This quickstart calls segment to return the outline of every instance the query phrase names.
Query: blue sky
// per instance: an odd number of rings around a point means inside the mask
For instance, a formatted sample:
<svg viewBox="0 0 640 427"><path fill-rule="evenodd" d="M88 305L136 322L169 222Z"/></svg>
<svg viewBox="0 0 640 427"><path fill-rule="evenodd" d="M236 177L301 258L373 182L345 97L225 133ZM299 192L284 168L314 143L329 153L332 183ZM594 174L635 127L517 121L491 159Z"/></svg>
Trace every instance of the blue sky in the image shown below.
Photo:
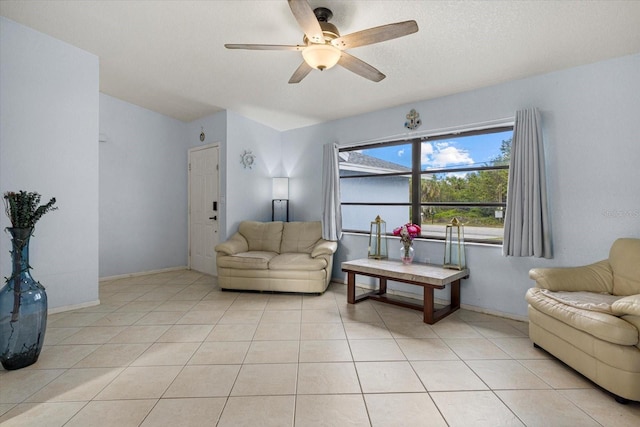
<svg viewBox="0 0 640 427"><path fill-rule="evenodd" d="M422 157L421 162L424 168L441 168L457 166L470 166L485 163L500 155L501 141L511 138L512 132L497 133L446 139L447 140L426 141L422 143ZM411 168L411 155L410 144L364 150L362 153L406 166Z"/></svg>

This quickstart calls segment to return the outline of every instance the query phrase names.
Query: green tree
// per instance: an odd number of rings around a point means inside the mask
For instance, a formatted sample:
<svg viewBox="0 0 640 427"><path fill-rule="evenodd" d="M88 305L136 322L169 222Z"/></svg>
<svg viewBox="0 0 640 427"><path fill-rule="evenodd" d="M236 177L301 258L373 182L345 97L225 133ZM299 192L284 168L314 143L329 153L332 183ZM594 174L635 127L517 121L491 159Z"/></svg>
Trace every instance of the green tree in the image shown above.
<svg viewBox="0 0 640 427"><path fill-rule="evenodd" d="M492 159L492 165L498 165L509 164L512 144L512 137L507 140L502 140L500 150L501 154L496 157L497 158Z"/></svg>
<svg viewBox="0 0 640 427"><path fill-rule="evenodd" d="M438 201L440 196L440 186L436 175L431 175L430 179L421 179L421 202L425 203ZM434 222L435 208L432 206L422 209L422 219L430 219L432 223Z"/></svg>
<svg viewBox="0 0 640 427"><path fill-rule="evenodd" d="M478 171L464 175L433 176L429 179L423 179L421 183L421 202L494 202L503 203L506 199L506 195L508 183L508 170L504 169ZM495 208L491 207L484 208L454 209L443 207L430 207L423 211L424 217L430 218L432 222L437 221L448 222L454 216L461 217L468 225L500 225L494 214ZM501 142L499 155L489 161L488 166L501 166L509 164L511 151L512 138Z"/></svg>

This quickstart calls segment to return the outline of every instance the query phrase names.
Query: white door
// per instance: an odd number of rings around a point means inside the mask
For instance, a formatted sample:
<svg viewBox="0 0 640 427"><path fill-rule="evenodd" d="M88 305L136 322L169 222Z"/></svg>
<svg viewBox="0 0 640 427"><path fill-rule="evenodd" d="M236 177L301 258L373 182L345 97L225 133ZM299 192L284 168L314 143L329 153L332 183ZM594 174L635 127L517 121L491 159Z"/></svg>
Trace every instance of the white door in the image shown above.
<svg viewBox="0 0 640 427"><path fill-rule="evenodd" d="M218 244L219 220L219 150L218 146L206 146L189 150L189 265L191 269L211 275L216 275L216 263L214 247Z"/></svg>

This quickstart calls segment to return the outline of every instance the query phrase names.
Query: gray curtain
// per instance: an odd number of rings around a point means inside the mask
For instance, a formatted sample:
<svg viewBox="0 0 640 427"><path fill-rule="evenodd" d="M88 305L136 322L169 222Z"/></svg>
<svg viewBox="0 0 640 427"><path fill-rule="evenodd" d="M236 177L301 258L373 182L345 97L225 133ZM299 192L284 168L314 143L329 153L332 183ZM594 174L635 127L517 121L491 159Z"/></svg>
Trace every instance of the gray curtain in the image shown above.
<svg viewBox="0 0 640 427"><path fill-rule="evenodd" d="M323 148L323 156L322 195L323 199L322 214L322 237L326 240L336 241L340 240L342 233L342 225L340 199L338 147L336 143L326 143Z"/></svg>
<svg viewBox="0 0 640 427"><path fill-rule="evenodd" d="M540 116L538 110L534 108L516 111L512 144L507 195L507 207L504 226L503 256L510 256L527 257L531 256L548 258L552 258L549 219L547 201L544 156Z"/></svg>

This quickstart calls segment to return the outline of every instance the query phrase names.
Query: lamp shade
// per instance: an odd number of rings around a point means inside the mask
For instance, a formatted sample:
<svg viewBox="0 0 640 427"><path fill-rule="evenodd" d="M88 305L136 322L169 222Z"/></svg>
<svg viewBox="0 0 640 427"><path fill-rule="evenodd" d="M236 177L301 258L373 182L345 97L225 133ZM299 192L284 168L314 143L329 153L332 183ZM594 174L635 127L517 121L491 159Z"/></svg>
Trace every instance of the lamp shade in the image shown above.
<svg viewBox="0 0 640 427"><path fill-rule="evenodd" d="M302 55L306 63L315 69L322 70L328 69L336 65L339 60L341 55L341 51L332 45L324 44L310 44L302 50Z"/></svg>
<svg viewBox="0 0 640 427"><path fill-rule="evenodd" d="M289 200L289 189L288 187L289 183L289 179L286 177L274 177L272 180L272 199L277 200Z"/></svg>

